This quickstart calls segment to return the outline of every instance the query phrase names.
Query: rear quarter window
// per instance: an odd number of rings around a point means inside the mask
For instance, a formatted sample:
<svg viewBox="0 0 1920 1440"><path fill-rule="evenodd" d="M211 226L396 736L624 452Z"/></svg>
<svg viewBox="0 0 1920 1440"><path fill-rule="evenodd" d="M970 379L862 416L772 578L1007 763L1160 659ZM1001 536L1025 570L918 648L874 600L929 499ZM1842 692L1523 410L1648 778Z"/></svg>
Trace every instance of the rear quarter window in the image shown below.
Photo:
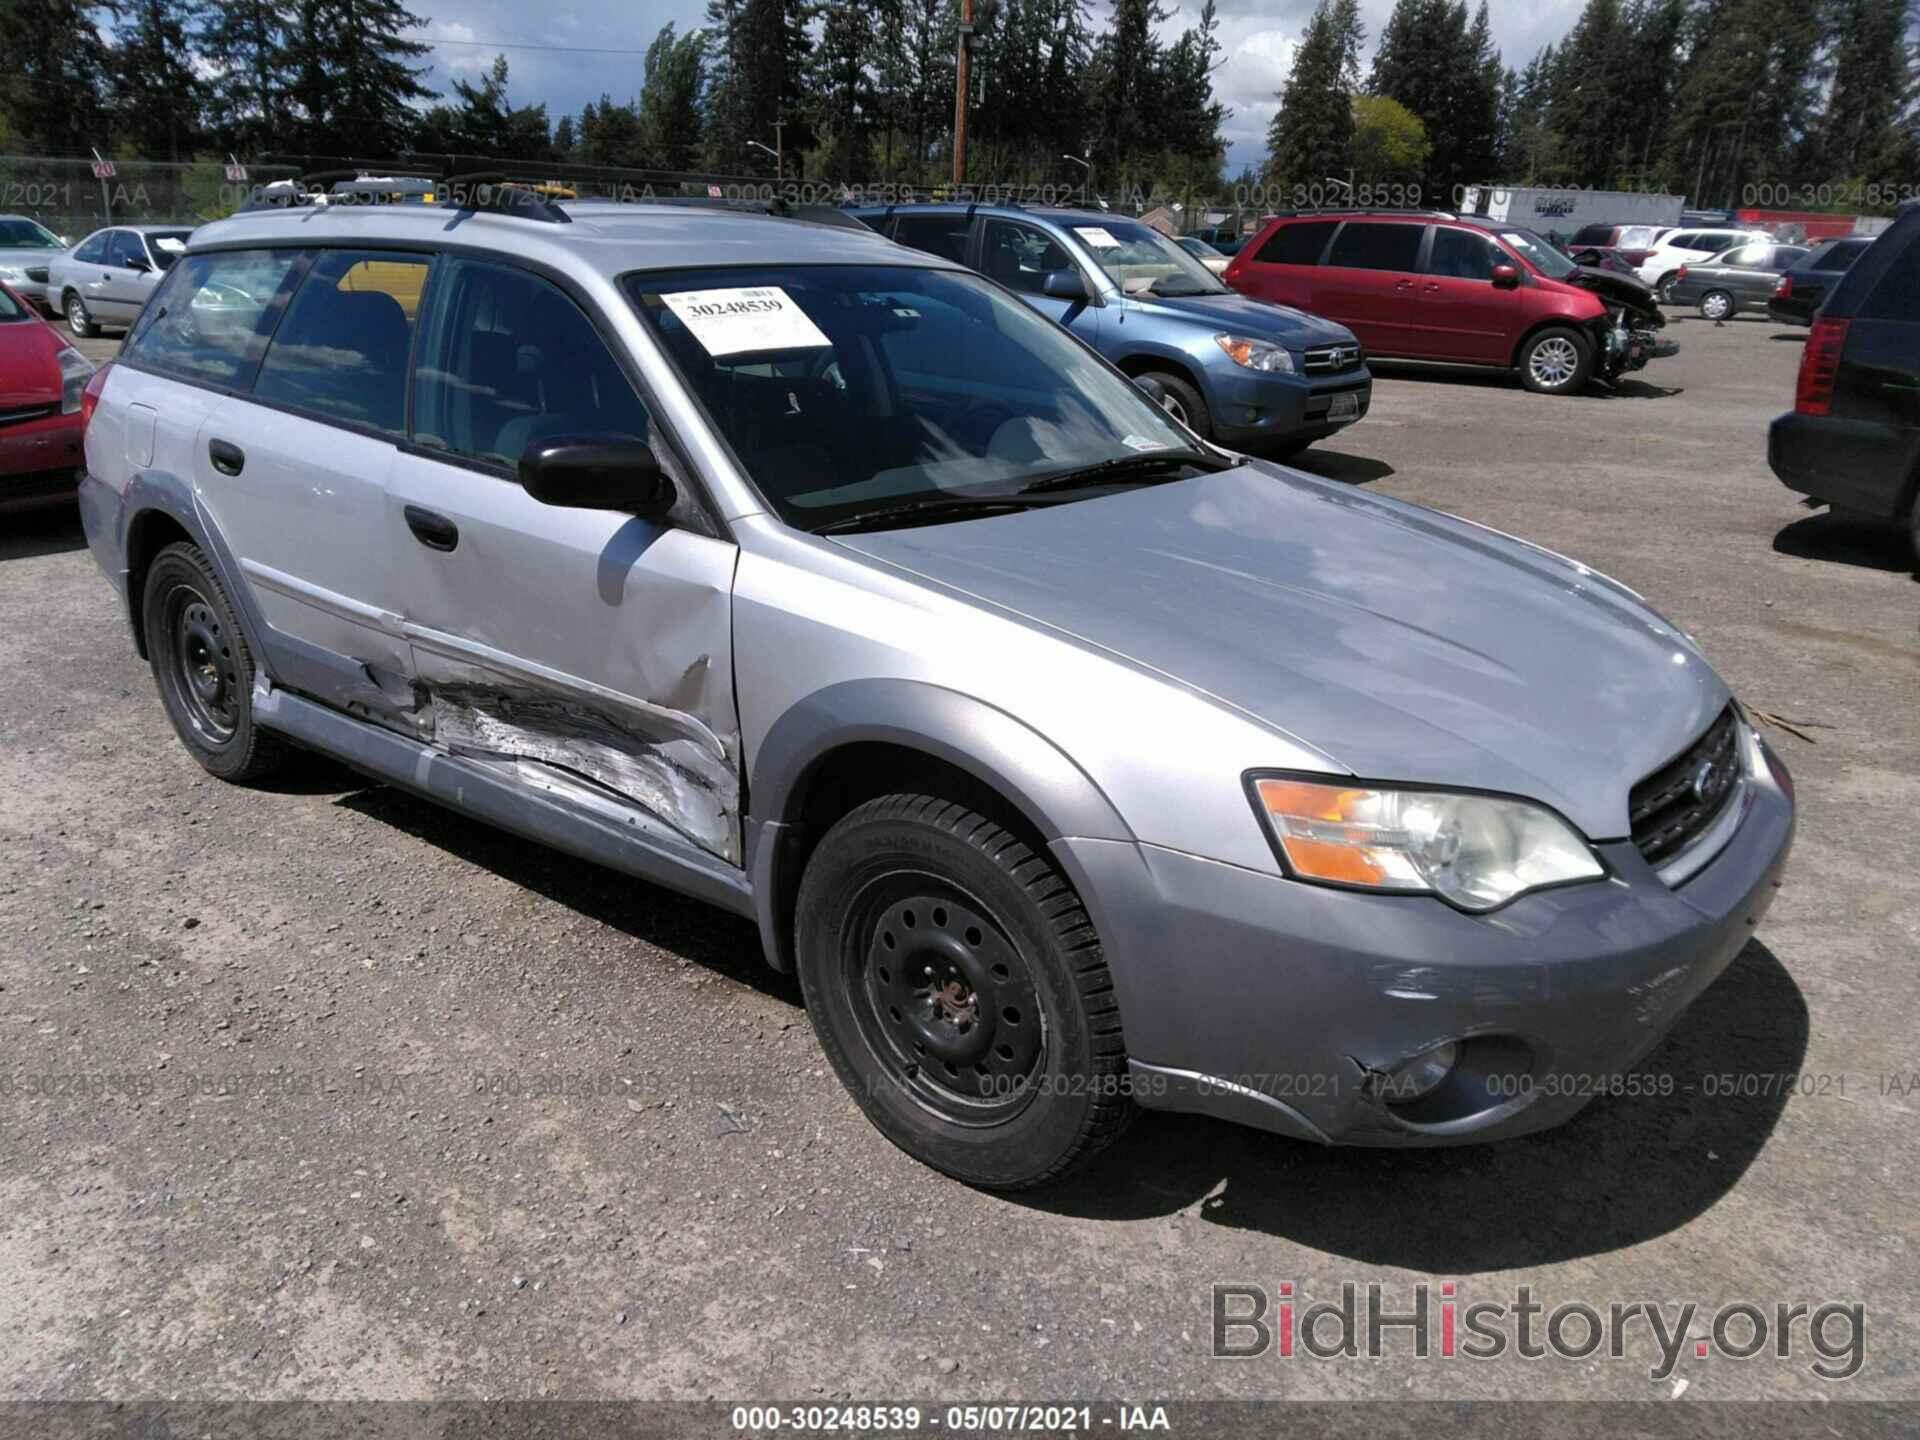
<svg viewBox="0 0 1920 1440"><path fill-rule="evenodd" d="M124 357L156 372L226 388L245 388L257 366L272 323L274 299L286 281L299 252L292 250L219 252L185 257L174 265L123 348Z"/></svg>
<svg viewBox="0 0 1920 1440"><path fill-rule="evenodd" d="M1909 226L1906 230L1904 246L1875 284L1856 313L1863 319L1920 322L1920 226Z"/></svg>
<svg viewBox="0 0 1920 1440"><path fill-rule="evenodd" d="M1261 246L1253 258L1256 263L1268 264L1317 265L1328 241L1338 222L1302 222L1282 225Z"/></svg>

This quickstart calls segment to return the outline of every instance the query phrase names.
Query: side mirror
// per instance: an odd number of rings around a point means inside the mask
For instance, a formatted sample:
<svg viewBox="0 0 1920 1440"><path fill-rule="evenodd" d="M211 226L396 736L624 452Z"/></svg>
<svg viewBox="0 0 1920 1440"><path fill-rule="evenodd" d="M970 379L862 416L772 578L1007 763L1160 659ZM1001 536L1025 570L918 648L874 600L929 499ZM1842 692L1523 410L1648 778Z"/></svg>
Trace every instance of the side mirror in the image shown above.
<svg viewBox="0 0 1920 1440"><path fill-rule="evenodd" d="M143 257L133 257L128 260L125 268L137 273L148 273L152 268L149 262Z"/></svg>
<svg viewBox="0 0 1920 1440"><path fill-rule="evenodd" d="M1162 383L1152 375L1141 375L1133 378L1133 385L1155 404L1164 407L1167 393Z"/></svg>
<svg viewBox="0 0 1920 1440"><path fill-rule="evenodd" d="M1085 301L1089 296L1084 278L1077 269L1065 269L1048 272L1043 279L1043 294L1049 298L1071 301Z"/></svg>
<svg viewBox="0 0 1920 1440"><path fill-rule="evenodd" d="M1496 264L1491 270L1491 281L1494 288L1503 289L1516 289L1521 281L1517 268L1509 264Z"/></svg>
<svg viewBox="0 0 1920 1440"><path fill-rule="evenodd" d="M563 436L537 442L524 453L518 465L518 480L529 495L543 504L567 508L616 510L654 519L663 517L674 503L677 491L646 443L630 435Z"/></svg>

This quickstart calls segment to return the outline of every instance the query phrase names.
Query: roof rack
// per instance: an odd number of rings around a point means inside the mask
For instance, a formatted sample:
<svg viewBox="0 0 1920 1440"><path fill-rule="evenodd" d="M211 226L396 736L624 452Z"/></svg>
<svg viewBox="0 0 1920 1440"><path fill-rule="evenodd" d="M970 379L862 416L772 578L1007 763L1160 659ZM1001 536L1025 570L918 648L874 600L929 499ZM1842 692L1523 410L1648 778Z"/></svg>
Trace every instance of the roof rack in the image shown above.
<svg viewBox="0 0 1920 1440"><path fill-rule="evenodd" d="M430 181L437 189L428 198L455 210L470 212L486 211L553 224L571 224L571 217L526 182L517 181L504 172L486 171L450 174L442 170L411 168L386 169L377 176L361 168L311 172L293 180L274 181L257 187L237 213L315 206L353 208L391 203L391 193L381 188L383 181Z"/></svg>
<svg viewBox="0 0 1920 1440"><path fill-rule="evenodd" d="M656 196L623 200L606 197L586 197L577 203L581 205L600 204L615 207L653 206L713 210L797 220L865 231L869 228L856 217L834 206L818 204L798 204L777 196L769 201L700 196Z"/></svg>

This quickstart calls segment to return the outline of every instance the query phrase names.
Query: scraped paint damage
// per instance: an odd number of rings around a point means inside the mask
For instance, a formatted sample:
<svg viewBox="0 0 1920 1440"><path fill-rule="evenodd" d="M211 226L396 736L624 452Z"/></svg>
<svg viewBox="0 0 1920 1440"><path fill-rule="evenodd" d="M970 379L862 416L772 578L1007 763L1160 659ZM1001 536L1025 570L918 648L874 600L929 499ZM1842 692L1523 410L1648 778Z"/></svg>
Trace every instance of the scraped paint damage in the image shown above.
<svg viewBox="0 0 1920 1440"><path fill-rule="evenodd" d="M737 864L740 858L737 769L723 742L691 716L614 714L614 710L527 686L498 681L483 671L471 670L465 678L425 682L436 744L466 757L543 765L584 779L655 817L704 850Z"/></svg>

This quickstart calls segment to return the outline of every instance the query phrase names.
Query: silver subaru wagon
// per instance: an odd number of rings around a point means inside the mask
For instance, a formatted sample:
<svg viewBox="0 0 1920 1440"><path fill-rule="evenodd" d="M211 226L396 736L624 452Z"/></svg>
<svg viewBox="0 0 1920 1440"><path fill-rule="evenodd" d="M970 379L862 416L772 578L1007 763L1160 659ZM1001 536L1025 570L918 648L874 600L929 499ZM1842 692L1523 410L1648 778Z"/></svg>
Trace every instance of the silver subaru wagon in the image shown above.
<svg viewBox="0 0 1920 1440"><path fill-rule="evenodd" d="M1776 890L1794 831L1792 781L1693 642L1624 587L1565 558L1468 522L1205 445L1090 349L986 278L850 226L676 205L555 204L503 190L492 204L259 210L199 229L86 399L84 524L183 745L216 777L256 781L298 744L540 843L754 917L769 965L796 972L823 1050L873 1124L912 1155L972 1184L1015 1188L1056 1178L1112 1140L1137 1106L1208 1113L1314 1142L1407 1145L1504 1138L1563 1121L1641 1055L1743 948Z"/></svg>

